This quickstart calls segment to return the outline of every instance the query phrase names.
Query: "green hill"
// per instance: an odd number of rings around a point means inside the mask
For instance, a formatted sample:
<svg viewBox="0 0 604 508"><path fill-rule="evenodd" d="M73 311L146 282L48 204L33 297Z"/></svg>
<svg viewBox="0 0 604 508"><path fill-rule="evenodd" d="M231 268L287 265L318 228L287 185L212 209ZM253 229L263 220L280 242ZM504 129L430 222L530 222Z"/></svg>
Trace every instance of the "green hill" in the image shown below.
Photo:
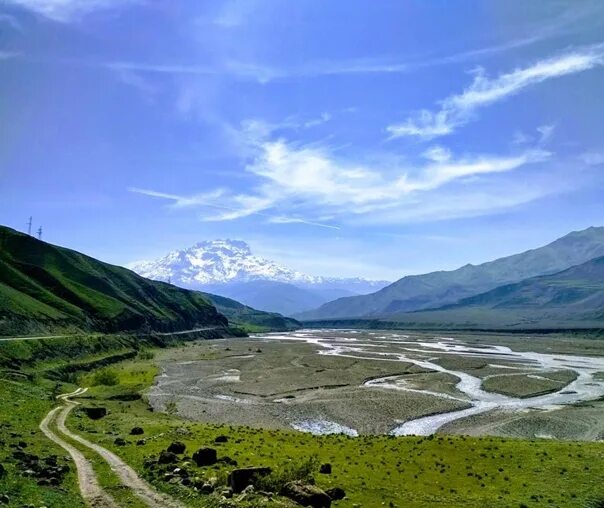
<svg viewBox="0 0 604 508"><path fill-rule="evenodd" d="M294 317L305 320L319 320L345 318L368 318L389 316L456 303L461 299L482 293L503 285L518 282L531 277L555 273L570 267L604 255L604 227L592 227L585 230L571 233L543 247L478 265L466 265L456 270L434 272L422 275L407 276L377 292L367 295L342 298L327 303L315 310L299 314Z"/></svg>
<svg viewBox="0 0 604 508"><path fill-rule="evenodd" d="M148 280L127 269L102 262L72 250L52 245L0 225L0 335L23 334L38 332L78 330L107 332L132 331L144 332L153 331L167 332L206 327L224 327L228 325L227 316L239 324L250 323L261 326L269 322L277 329L288 329L293 323L277 315L263 313L228 300L193 291L185 290L169 284ZM225 311L226 317L215 308L212 299Z"/></svg>
<svg viewBox="0 0 604 508"><path fill-rule="evenodd" d="M460 300L457 304L445 306L432 310L392 315L387 318L408 323L437 324L456 327L487 328L555 328L562 327L575 328L604 327L604 256L554 274L530 278L520 282L501 286L487 292Z"/></svg>

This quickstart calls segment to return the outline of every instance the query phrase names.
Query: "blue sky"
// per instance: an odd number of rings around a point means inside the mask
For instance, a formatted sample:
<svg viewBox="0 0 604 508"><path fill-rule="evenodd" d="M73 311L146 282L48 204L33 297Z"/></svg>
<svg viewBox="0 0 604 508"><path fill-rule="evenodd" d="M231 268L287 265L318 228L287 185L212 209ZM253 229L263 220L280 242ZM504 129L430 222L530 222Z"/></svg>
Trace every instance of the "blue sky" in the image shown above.
<svg viewBox="0 0 604 508"><path fill-rule="evenodd" d="M44 238L118 264L163 254L201 240L230 237L248 241L256 252L312 274L396 279L403 275L481 262L544 244L570 231L604 223L604 5L599 1L386 1L256 0L222 2L129 0L0 0L0 222L22 230L29 215L45 229Z"/></svg>

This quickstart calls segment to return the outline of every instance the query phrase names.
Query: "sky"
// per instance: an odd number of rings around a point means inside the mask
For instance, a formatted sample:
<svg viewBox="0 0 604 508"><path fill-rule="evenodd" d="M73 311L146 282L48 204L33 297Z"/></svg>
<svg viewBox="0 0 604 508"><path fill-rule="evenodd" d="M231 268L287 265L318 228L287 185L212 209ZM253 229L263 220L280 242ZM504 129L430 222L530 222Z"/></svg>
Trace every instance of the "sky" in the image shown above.
<svg viewBox="0 0 604 508"><path fill-rule="evenodd" d="M117 264L156 257L203 240L227 238L247 240L254 252L310 274L395 280L406 275L482 262L543 245L569 232L604 223L604 2L583 0L531 2L520 0L465 1L283 0L234 0L203 2L191 0L0 0L0 223L23 231L31 215L35 230L42 225L44 239Z"/></svg>

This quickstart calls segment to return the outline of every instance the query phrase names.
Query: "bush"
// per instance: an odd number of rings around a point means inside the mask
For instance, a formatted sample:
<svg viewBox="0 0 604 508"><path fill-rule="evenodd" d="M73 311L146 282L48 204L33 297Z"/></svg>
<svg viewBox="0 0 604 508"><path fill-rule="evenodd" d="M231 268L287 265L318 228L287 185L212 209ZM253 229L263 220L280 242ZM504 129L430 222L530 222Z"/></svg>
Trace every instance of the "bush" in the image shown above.
<svg viewBox="0 0 604 508"><path fill-rule="evenodd" d="M152 351L148 350L141 350L138 354L138 359L143 360L151 360L154 358L154 354Z"/></svg>
<svg viewBox="0 0 604 508"><path fill-rule="evenodd" d="M314 484L314 473L318 467L318 459L315 455L300 463L289 462L285 466L274 471L269 475L257 479L257 489L272 492L280 492L284 485L293 481L300 481L305 483Z"/></svg>
<svg viewBox="0 0 604 508"><path fill-rule="evenodd" d="M97 371L92 375L91 382L92 386L100 386L98 385L107 386L114 386L119 384L119 379L118 375L116 371L112 369L105 368Z"/></svg>

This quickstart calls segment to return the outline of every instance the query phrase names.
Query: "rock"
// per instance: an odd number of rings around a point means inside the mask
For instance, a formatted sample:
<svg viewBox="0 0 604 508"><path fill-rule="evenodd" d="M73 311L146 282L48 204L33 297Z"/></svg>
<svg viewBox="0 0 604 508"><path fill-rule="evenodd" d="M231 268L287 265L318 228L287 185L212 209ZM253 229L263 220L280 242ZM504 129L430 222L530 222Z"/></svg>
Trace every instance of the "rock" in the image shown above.
<svg viewBox="0 0 604 508"><path fill-rule="evenodd" d="M228 437L224 435L220 435L216 437L214 441L216 443L225 443L228 441Z"/></svg>
<svg viewBox="0 0 604 508"><path fill-rule="evenodd" d="M207 466L215 464L217 461L217 451L212 448L201 448L194 453L192 458L198 466Z"/></svg>
<svg viewBox="0 0 604 508"><path fill-rule="evenodd" d="M233 494L233 491L229 488L227 489L223 489L225 490L221 491L221 495L227 499L228 499L232 498Z"/></svg>
<svg viewBox="0 0 604 508"><path fill-rule="evenodd" d="M117 446L124 446L126 445L126 441L122 438L119 438L119 437L114 440L114 444Z"/></svg>
<svg viewBox="0 0 604 508"><path fill-rule="evenodd" d="M228 456L226 456L221 458L217 461L236 467L238 464L236 460Z"/></svg>
<svg viewBox="0 0 604 508"><path fill-rule="evenodd" d="M10 502L10 498L8 495L4 494L0 495L0 504L9 504Z"/></svg>
<svg viewBox="0 0 604 508"><path fill-rule="evenodd" d="M324 474L331 474L332 471L332 467L330 463L325 463L320 465L319 473Z"/></svg>
<svg viewBox="0 0 604 508"><path fill-rule="evenodd" d="M313 508L330 508L331 504L331 499L326 492L315 486L302 483L302 482L295 481L287 483L281 490L280 494L304 506L309 506Z"/></svg>
<svg viewBox="0 0 604 508"><path fill-rule="evenodd" d="M23 449L28 447L27 443L24 441L19 441L18 446Z"/></svg>
<svg viewBox="0 0 604 508"><path fill-rule="evenodd" d="M177 441L171 443L167 449L167 451L176 454L182 454L184 453L186 449L186 445L184 443Z"/></svg>
<svg viewBox="0 0 604 508"><path fill-rule="evenodd" d="M326 492L329 497L333 500L340 500L345 498L346 497L346 493L345 492L342 488L338 487L333 487L335 488L328 489Z"/></svg>
<svg viewBox="0 0 604 508"><path fill-rule="evenodd" d="M160 464L173 464L179 461L178 457L175 453L167 451L162 451L160 454L157 462Z"/></svg>
<svg viewBox="0 0 604 508"><path fill-rule="evenodd" d="M206 482L207 483L203 483L199 488L199 492L200 492L203 494L212 494L210 493L214 492L214 487L210 484Z"/></svg>
<svg viewBox="0 0 604 508"><path fill-rule="evenodd" d="M137 441L136 445L138 446L142 446L146 445L146 441L145 439L141 439Z"/></svg>
<svg viewBox="0 0 604 508"><path fill-rule="evenodd" d="M269 475L271 473L271 469L267 467L251 467L247 468L235 469L229 474L229 484L234 493L241 493L248 485L253 485L257 478Z"/></svg>
<svg viewBox="0 0 604 508"><path fill-rule="evenodd" d="M130 432L130 435L140 435L144 434L144 432L143 428L139 427L133 427Z"/></svg>
<svg viewBox="0 0 604 508"><path fill-rule="evenodd" d="M83 407L82 406L81 411L85 413L90 419L95 420L101 419L107 415L107 409L103 407Z"/></svg>

